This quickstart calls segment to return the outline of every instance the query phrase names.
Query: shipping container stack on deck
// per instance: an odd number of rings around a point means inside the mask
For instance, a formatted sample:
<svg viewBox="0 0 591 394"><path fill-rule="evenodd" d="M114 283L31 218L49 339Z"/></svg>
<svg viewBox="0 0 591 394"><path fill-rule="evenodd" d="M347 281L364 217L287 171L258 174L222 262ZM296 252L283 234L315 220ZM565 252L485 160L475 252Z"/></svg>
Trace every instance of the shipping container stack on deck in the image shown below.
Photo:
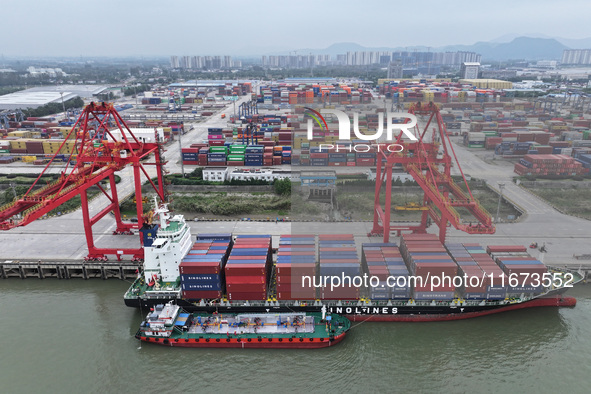
<svg viewBox="0 0 591 394"><path fill-rule="evenodd" d="M529 255L525 247L521 247L509 246L505 247L497 246L489 246L487 250L490 252L491 259L493 259L503 271L508 278L506 283L508 283L507 290L507 297L512 298L519 298L522 294L528 296L538 294L544 292L544 287L540 285L543 281L543 274L548 272L547 267L540 261ZM539 283L534 283L536 278L532 278L532 274L538 277ZM516 283L510 283L514 277ZM511 286L512 284L517 286Z"/></svg>
<svg viewBox="0 0 591 394"><path fill-rule="evenodd" d="M232 250L225 268L227 297L229 301L240 300L267 300L267 287L272 262L271 245L271 235L238 235L234 243Z"/></svg>
<svg viewBox="0 0 591 394"><path fill-rule="evenodd" d="M464 299L485 299L494 300L505 299L507 290L506 279L503 272L479 244L471 243L463 244L446 244L447 250L459 267L458 275L466 278L464 283L462 295Z"/></svg>
<svg viewBox="0 0 591 394"><path fill-rule="evenodd" d="M188 254L184 257L179 266L179 270L181 282L182 298L192 300L207 299L218 299L222 297L224 281L223 271L232 242L231 234L200 234Z"/></svg>
<svg viewBox="0 0 591 394"><path fill-rule="evenodd" d="M366 243L362 245L362 267L369 276L374 276L379 278L379 284L368 289L369 298L377 300L386 299L407 299L411 297L411 286L408 280L409 273L399 249L395 243ZM388 276L391 276L390 283L388 283ZM406 278L398 280L399 277Z"/></svg>
<svg viewBox="0 0 591 394"><path fill-rule="evenodd" d="M436 235L430 234L402 234L401 239L400 250L409 270L411 274L422 279L423 283L418 280L414 287L413 296L415 300L452 300L455 296L455 286L451 283L442 283L442 285L431 289L431 278L435 276L440 278L443 276L453 278L457 273L457 266L441 243Z"/></svg>
<svg viewBox="0 0 591 394"><path fill-rule="evenodd" d="M358 256L354 238L352 234L345 234L329 235L323 234L319 236L319 272L320 278L336 276L342 279L344 277L350 277L352 282L355 276L360 276L361 272L360 261ZM337 300L353 300L359 298L359 288L352 285L350 287L348 282L338 287L331 288L330 282L326 287L320 289L322 299Z"/></svg>
<svg viewBox="0 0 591 394"><path fill-rule="evenodd" d="M317 271L316 266L316 244L314 235L297 235L280 235L278 254L276 266L276 292L278 300L313 300L317 298L314 285ZM301 282L303 277L309 277L310 281L306 278L305 283Z"/></svg>

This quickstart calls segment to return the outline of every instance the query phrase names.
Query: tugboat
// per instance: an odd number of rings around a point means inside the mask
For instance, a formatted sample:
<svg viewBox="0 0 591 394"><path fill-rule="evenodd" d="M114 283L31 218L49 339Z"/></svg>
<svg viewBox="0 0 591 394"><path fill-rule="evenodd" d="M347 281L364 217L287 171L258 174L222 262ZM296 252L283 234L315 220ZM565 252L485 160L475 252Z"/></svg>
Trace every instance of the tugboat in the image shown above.
<svg viewBox="0 0 591 394"><path fill-rule="evenodd" d="M169 302L170 303L156 305L145 318L135 336L142 341L168 346L184 347L235 348L294 348L301 349L320 348L334 346L343 340L351 325L348 319L340 315L327 313L325 308L320 312L250 313L188 313L179 306Z"/></svg>

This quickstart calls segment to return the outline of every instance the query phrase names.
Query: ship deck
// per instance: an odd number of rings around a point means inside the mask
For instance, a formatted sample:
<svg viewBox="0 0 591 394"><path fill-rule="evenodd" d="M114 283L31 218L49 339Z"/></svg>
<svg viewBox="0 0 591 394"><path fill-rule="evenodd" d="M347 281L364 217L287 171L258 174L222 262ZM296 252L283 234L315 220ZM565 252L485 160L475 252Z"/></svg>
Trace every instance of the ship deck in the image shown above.
<svg viewBox="0 0 591 394"><path fill-rule="evenodd" d="M262 337L273 338L326 338L343 334L349 329L351 324L349 320L341 315L329 314L331 321L330 328L325 322L321 322L321 315L317 313L295 313L267 314L261 313L253 314L227 315L223 314L217 315L194 313L193 317L194 321L185 331L181 327L191 314L182 312L179 316L172 333L169 339L222 338L233 338L254 339ZM252 324L239 327L233 323L248 322L249 317ZM300 316L301 324L292 324L295 315ZM253 324L254 318L259 318L258 325ZM201 316L201 324L198 323ZM289 315L290 321L286 320Z"/></svg>
<svg viewBox="0 0 591 394"><path fill-rule="evenodd" d="M252 334L255 336L269 334L285 334L314 333L319 329L326 334L326 324L315 324L314 317L297 314L265 315L261 314L239 315L226 319L222 313L218 318L210 316L204 319L197 315L195 319L195 324L189 328L188 333L196 335L201 334L220 334L224 335L233 334ZM254 322L258 319L257 323Z"/></svg>

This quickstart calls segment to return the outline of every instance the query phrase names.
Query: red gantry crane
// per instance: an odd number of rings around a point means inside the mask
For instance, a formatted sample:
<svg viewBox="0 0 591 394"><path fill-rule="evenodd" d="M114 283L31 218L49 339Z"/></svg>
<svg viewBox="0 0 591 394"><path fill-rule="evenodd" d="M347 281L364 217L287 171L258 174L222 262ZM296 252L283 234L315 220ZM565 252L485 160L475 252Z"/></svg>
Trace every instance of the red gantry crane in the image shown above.
<svg viewBox="0 0 591 394"><path fill-rule="evenodd" d="M148 216L144 216L141 186L141 174L144 174L162 202L166 200L163 175L164 159L162 145L155 130L154 142L145 142L137 138L128 127L111 103L93 103L86 106L55 154L32 185L23 196L0 208L0 230L7 230L19 226L24 226L41 217L75 196L80 194L84 227L88 249L87 260L107 260L107 255L115 255L119 260L124 255L130 256L132 260L140 260L144 257L142 248L97 248L94 244L92 226L110 212L113 212L116 223L114 234L131 234L133 229L140 229L151 224L145 222ZM121 216L115 178L115 173L124 169L128 165L132 165L135 191L137 215L137 223L124 223ZM59 153L66 153L64 147L71 138L75 141L73 149L58 180L34 190L40 179L54 162ZM108 205L95 215L90 218L87 190L92 186L97 186L108 199ZM155 165L158 185L153 182L145 169L144 165ZM110 191L105 190L100 183L105 178L109 179ZM152 163L142 162L153 154L155 159Z"/></svg>
<svg viewBox="0 0 591 394"><path fill-rule="evenodd" d="M405 146L402 152L388 152L386 144L381 145L377 155L377 167L375 191L373 228L369 235L383 235L384 242L388 242L392 230L399 234L403 231L411 231L417 233L425 233L428 226L429 217L439 226L439 240L444 243L449 222L456 229L472 234L493 234L495 230L490 214L479 204L472 194L458 161L438 108L433 102L422 106L420 102L410 107L409 113L427 120L422 132L417 124L413 131L419 141L403 141L401 132L395 143ZM390 221L391 213L392 169L396 165L401 165L414 179L424 192L421 221L417 226L399 225L392 225ZM461 175L467 191L466 193L451 178L452 161L454 162ZM466 223L462 221L456 207L466 208L474 218L474 222ZM381 190L385 188L385 203L383 207L380 201ZM437 126L430 137L426 133L432 124Z"/></svg>

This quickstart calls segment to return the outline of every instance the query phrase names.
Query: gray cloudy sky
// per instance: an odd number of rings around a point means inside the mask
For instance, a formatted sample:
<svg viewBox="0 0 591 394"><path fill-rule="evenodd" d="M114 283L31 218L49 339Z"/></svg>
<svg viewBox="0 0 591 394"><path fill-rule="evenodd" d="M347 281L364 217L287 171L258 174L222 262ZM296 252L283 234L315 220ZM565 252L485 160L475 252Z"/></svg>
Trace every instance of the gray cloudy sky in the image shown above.
<svg viewBox="0 0 591 394"><path fill-rule="evenodd" d="M2 0L2 12L0 53L7 56L51 56L194 55L257 55L279 50L286 51L302 48L324 48L336 42L353 42L370 47L389 47L423 45L435 47L456 44L472 44L477 41L489 41L513 32L519 35L536 33L554 37L577 38L591 37L591 25L588 20L591 3L587 0L558 1L554 0L433 1L427 0L382 1L360 0L323 1L297 0L290 1L224 0L219 1L177 0L102 0L96 1L52 0Z"/></svg>

